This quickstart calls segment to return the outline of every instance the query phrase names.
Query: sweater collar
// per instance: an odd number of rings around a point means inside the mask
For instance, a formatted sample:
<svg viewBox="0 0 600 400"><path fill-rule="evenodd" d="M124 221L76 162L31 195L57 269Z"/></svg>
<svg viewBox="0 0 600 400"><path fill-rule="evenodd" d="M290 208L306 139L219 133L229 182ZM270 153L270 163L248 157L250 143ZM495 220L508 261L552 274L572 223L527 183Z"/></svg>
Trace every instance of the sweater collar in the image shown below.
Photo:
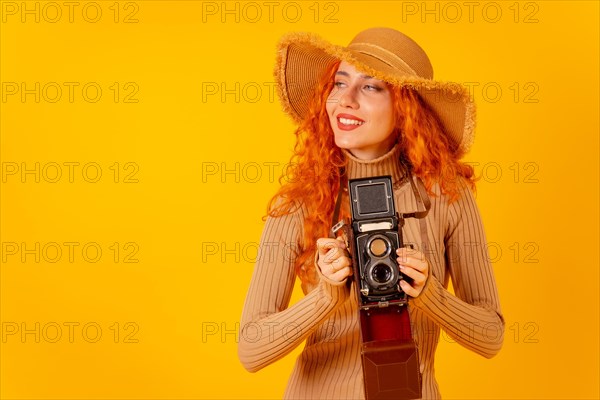
<svg viewBox="0 0 600 400"><path fill-rule="evenodd" d="M359 159L354 156L346 149L341 149L347 160L347 173L349 179L363 178L386 175L391 175L394 186L396 186L403 182L410 173L405 161L401 158L401 147L397 143L392 149L385 154L375 159L367 160Z"/></svg>

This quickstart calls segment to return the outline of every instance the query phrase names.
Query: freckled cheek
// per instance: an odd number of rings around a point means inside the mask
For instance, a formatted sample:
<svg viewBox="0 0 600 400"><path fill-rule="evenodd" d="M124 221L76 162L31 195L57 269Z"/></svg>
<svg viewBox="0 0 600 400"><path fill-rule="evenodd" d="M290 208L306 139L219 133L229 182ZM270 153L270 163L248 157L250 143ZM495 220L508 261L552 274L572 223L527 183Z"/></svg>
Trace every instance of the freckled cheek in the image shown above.
<svg viewBox="0 0 600 400"><path fill-rule="evenodd" d="M388 125L388 130L391 131L394 129L396 124L395 125L395 121L392 117L391 119L390 117Z"/></svg>
<svg viewBox="0 0 600 400"><path fill-rule="evenodd" d="M387 128L392 131L395 126L395 121L393 113L394 112L390 109L381 114L382 121L386 121L385 124L387 124Z"/></svg>
<svg viewBox="0 0 600 400"><path fill-rule="evenodd" d="M327 114L328 118L327 119L331 128L333 129L336 125L336 123L335 119L332 114L333 112L333 110L327 109Z"/></svg>
<svg viewBox="0 0 600 400"><path fill-rule="evenodd" d="M327 101L326 106L326 110L329 117L331 117L335 109L335 104L331 98L328 98Z"/></svg>

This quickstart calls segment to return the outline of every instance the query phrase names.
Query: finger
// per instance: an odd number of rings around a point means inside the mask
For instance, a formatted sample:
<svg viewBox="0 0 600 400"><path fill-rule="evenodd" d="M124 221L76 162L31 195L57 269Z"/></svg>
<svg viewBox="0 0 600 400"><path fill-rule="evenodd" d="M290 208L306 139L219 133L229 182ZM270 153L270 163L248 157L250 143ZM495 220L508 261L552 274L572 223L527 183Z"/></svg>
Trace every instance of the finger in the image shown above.
<svg viewBox="0 0 600 400"><path fill-rule="evenodd" d="M331 238L322 238L318 239L316 243L318 248L320 252L325 253L330 250L330 249L335 247L345 249L346 247L345 241L344 241L342 237L339 237L335 239Z"/></svg>
<svg viewBox="0 0 600 400"><path fill-rule="evenodd" d="M324 255L323 256L323 261L326 263L330 264L335 262L340 258L345 256L345 254L344 250L334 246Z"/></svg>
<svg viewBox="0 0 600 400"><path fill-rule="evenodd" d="M324 255L322 254L321 256L324 262L329 263L331 263L338 259L342 257L350 258L350 256L348 252L345 248L337 247L339 246L334 246L329 249Z"/></svg>
<svg viewBox="0 0 600 400"><path fill-rule="evenodd" d="M410 247L401 247L395 250L398 255L408 256L412 256L416 258L423 257L423 253L416 249L414 249Z"/></svg>
<svg viewBox="0 0 600 400"><path fill-rule="evenodd" d="M399 266L402 267L406 267L420 272L426 275L428 274L428 264L425 260L425 262L417 260L411 259L402 259L402 257L399 257L395 260L397 260Z"/></svg>
<svg viewBox="0 0 600 400"><path fill-rule="evenodd" d="M342 255L331 262L332 268L333 266L333 271L336 272L346 267L350 267L352 264L352 262L350 258Z"/></svg>
<svg viewBox="0 0 600 400"><path fill-rule="evenodd" d="M345 257L341 257L326 267L324 275L330 279L338 281L344 280L346 276L352 275L352 264L351 259Z"/></svg>
<svg viewBox="0 0 600 400"><path fill-rule="evenodd" d="M403 260L412 259L416 260L425 261L426 260L425 255L421 252L417 250L405 247L401 248L398 248L396 251L397 256L402 258Z"/></svg>
<svg viewBox="0 0 600 400"><path fill-rule="evenodd" d="M403 247L405 248L400 248L396 249L396 254L400 257L407 258L411 258L420 260L424 260L425 258L424 254L421 252L417 250L409 248Z"/></svg>
<svg viewBox="0 0 600 400"><path fill-rule="evenodd" d="M328 238L319 238L316 243L319 254L320 255L324 255L331 249L337 247L336 239Z"/></svg>
<svg viewBox="0 0 600 400"><path fill-rule="evenodd" d="M409 257L406 261L408 262L401 262L402 265L407 266L416 270L424 274L427 274L429 268L428 264L426 260L413 259Z"/></svg>
<svg viewBox="0 0 600 400"><path fill-rule="evenodd" d="M344 244L344 247L342 248L340 247L336 248L336 256L339 257L341 256L350 258L350 255Z"/></svg>
<svg viewBox="0 0 600 400"><path fill-rule="evenodd" d="M405 280L401 280L400 283L400 285L403 291L408 295L412 297L417 297L420 292L421 291L418 291L414 288L407 282Z"/></svg>
<svg viewBox="0 0 600 400"><path fill-rule="evenodd" d="M423 257L418 257L399 255L397 258L397 262L402 265L408 266L424 273L428 270L428 264L427 260Z"/></svg>
<svg viewBox="0 0 600 400"><path fill-rule="evenodd" d="M353 274L353 269L350 267L345 267L343 268L332 275L331 274L330 279L340 282L342 281Z"/></svg>
<svg viewBox="0 0 600 400"><path fill-rule="evenodd" d="M422 273L414 269L400 265L400 270L403 274L407 276L413 280L414 284L418 285L422 284L426 281L427 277Z"/></svg>

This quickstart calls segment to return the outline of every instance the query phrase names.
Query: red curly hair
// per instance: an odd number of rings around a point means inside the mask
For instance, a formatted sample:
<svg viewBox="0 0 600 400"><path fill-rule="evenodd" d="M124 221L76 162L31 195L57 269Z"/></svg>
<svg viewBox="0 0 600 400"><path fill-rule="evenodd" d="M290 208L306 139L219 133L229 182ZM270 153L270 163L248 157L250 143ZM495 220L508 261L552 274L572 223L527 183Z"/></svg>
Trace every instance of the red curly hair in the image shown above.
<svg viewBox="0 0 600 400"><path fill-rule="evenodd" d="M335 145L333 133L325 106L329 95L334 86L334 77L340 62L336 62L326 69L309 104L305 119L295 131L296 143L287 174L279 179L281 187L267 205L267 215L273 217L289 214L304 206L307 212L303 224L303 243L295 263L295 270L304 285L314 280L314 274L309 273L313 265L312 260L316 250L316 239L328 236L336 199L340 184L345 184L347 179L343 172L347 162L341 149ZM451 145L438 119L429 109L414 89L388 85L391 91L396 124L395 134L402 148L402 158L409 163L414 174L422 179L430 195L434 195L432 187L437 182L442 193L448 195L450 201L456 200L459 195L461 179L474 191L475 181L472 167L460 161L451 150ZM348 206L342 208L341 215L349 216Z"/></svg>

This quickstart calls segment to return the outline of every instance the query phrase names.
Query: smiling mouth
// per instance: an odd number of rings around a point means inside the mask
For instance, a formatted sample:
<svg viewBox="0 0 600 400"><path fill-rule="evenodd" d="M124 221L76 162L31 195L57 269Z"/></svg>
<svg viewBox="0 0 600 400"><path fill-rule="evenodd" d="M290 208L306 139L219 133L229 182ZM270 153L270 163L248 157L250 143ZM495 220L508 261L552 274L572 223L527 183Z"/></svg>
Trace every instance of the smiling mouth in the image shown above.
<svg viewBox="0 0 600 400"><path fill-rule="evenodd" d="M338 122L342 124L342 125L351 126L359 126L365 123L364 122L364 121L355 120L355 119L342 118L338 117Z"/></svg>

